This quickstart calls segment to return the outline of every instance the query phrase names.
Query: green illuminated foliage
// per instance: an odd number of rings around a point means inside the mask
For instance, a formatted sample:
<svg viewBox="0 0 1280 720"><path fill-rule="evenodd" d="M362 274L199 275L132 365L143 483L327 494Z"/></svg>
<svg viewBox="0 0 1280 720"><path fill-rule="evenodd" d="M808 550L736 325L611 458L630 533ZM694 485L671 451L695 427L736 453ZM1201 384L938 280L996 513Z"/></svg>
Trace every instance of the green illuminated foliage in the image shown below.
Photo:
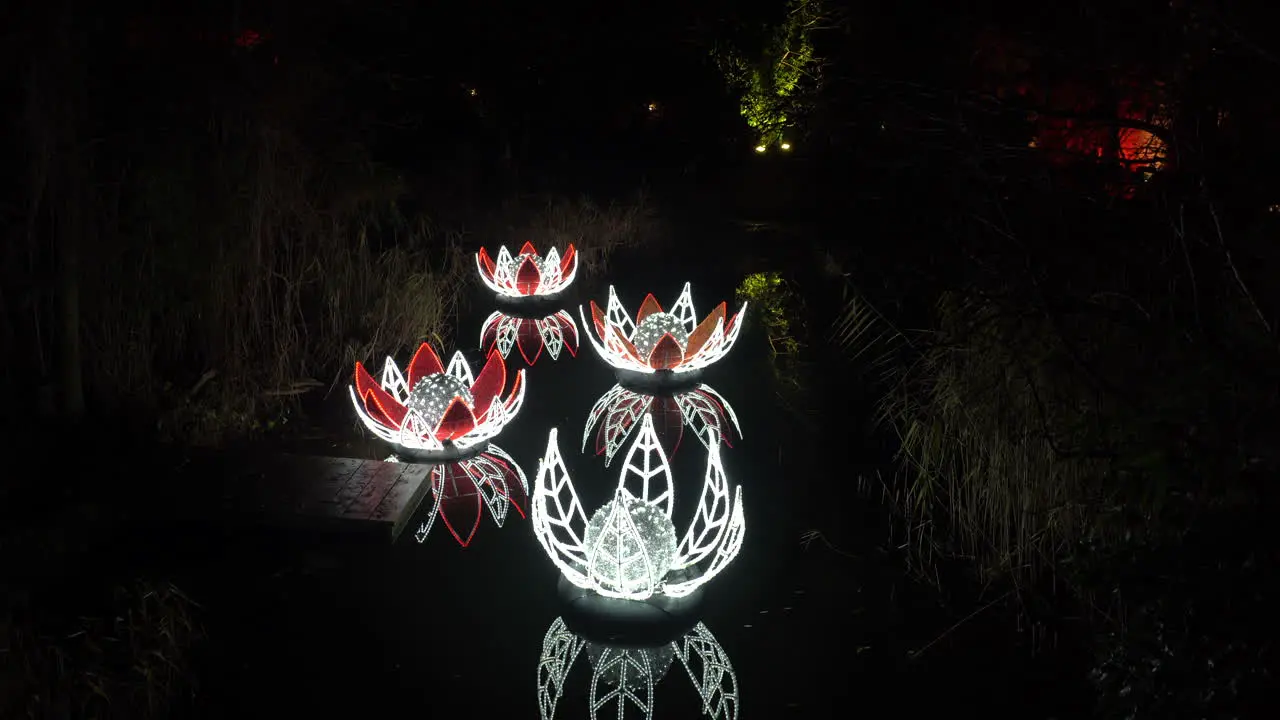
<svg viewBox="0 0 1280 720"><path fill-rule="evenodd" d="M821 61L815 53L812 35L823 18L822 0L790 0L784 21L769 30L756 62L749 61L741 51L732 47L721 47L715 52L717 62L729 86L740 95L740 111L749 126L759 134L759 146L768 147L780 144L785 134L813 105L813 97L820 86Z"/></svg>

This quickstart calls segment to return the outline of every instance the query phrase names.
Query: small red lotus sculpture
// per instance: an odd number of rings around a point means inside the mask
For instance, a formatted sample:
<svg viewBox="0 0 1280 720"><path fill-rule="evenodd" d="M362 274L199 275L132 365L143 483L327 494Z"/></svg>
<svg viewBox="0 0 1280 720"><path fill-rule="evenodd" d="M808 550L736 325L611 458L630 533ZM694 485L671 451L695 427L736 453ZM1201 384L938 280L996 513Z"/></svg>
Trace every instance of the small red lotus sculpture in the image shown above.
<svg viewBox="0 0 1280 720"><path fill-rule="evenodd" d="M490 352L481 373L473 379L470 368L461 352L455 353L446 370L436 352L425 342L420 345L403 375L391 357L386 358L380 384L376 382L361 363L356 363L354 387L349 390L358 416L372 433L404 450L408 457L426 458L464 452L496 436L519 411L524 397L524 370L518 371L506 400L499 398L506 384L506 366L499 352Z"/></svg>
<svg viewBox="0 0 1280 720"><path fill-rule="evenodd" d="M709 366L729 352L739 335L746 303L732 317L726 317L726 304L722 302L698 324L691 298L691 286L687 282L670 312L665 311L652 294L647 295L633 321L617 297L614 287L610 286L606 311L602 311L592 300L589 304L595 334L586 333L597 353L615 369L649 374L664 370L679 373L692 372Z"/></svg>
<svg viewBox="0 0 1280 720"><path fill-rule="evenodd" d="M577 252L573 244L569 244L562 258L555 247L548 251L545 256L539 256L532 243L526 241L517 255L512 256L505 246L500 247L496 260L491 258L485 249L481 248L476 256L477 267L482 280L490 289L502 296L510 298L541 297L554 295L566 289L574 280L578 266Z"/></svg>

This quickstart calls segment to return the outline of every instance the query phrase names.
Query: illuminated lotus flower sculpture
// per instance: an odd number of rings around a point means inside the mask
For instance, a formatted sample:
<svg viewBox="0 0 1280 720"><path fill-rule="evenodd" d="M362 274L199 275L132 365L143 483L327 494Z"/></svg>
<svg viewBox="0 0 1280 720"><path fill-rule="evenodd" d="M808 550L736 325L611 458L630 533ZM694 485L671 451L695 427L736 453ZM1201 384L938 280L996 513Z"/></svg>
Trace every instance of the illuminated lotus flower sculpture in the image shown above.
<svg viewBox="0 0 1280 720"><path fill-rule="evenodd" d="M677 657L702 701L702 712L713 720L735 720L738 716L739 694L736 675L727 653L704 624L699 622L681 638L658 647L621 647L590 642L570 631L562 618L556 618L544 637L538 671L538 700L542 720L552 720L572 667L585 648L592 671L589 702L591 720L601 716L622 720L629 709L646 720L654 718L655 688L666 674Z"/></svg>
<svg viewBox="0 0 1280 720"><path fill-rule="evenodd" d="M689 390L670 394L655 395L637 392L617 384L598 399L589 414L583 434L582 447L584 451L593 430L597 428L595 447L596 455L604 455L607 467L638 425L640 418L646 416L652 418L669 456L678 449L686 424L710 451L712 444L718 441L732 447L731 436L741 437L741 431L734 410L721 395L705 384L700 384Z"/></svg>
<svg viewBox="0 0 1280 720"><path fill-rule="evenodd" d="M517 463L504 451L491 443L486 450L475 457L432 466L430 478L433 502L427 518L414 534L419 544L426 540L437 518L441 520L458 543L465 548L470 544L480 525L485 506L497 526L502 527L510 509L514 508L521 518L526 516L521 504L528 494L527 479Z"/></svg>
<svg viewBox="0 0 1280 720"><path fill-rule="evenodd" d="M714 363L729 352L739 335L746 303L732 317L726 317L726 304L722 302L699 323L691 299L691 285L687 283L669 312L664 310L652 294L647 295L633 321L617 297L614 287L610 286L606 310L602 312L593 300L589 303L595 334L586 333L598 354L613 367L619 370L648 374L665 371L680 374L700 370Z"/></svg>
<svg viewBox="0 0 1280 720"><path fill-rule="evenodd" d="M491 258L484 247L476 254L476 262L482 281L492 290L500 296L512 299L553 296L565 290L574 280L578 266L577 251L571 243L562 257L554 247L543 256L539 256L532 243L526 242L515 257L504 246L500 247L496 260Z"/></svg>
<svg viewBox="0 0 1280 720"><path fill-rule="evenodd" d="M479 375L473 379L471 370L461 352L455 353L446 371L437 354L426 342L419 347L403 375L391 357L385 361L380 384L376 382L360 362L356 363L355 386L349 389L356 412L366 427L378 437L397 446L398 453L413 459L449 459L482 449L487 441L496 436L518 412L524 399L524 370L518 371L507 398L503 400L499 397L506 384L506 366L499 352L491 352Z"/></svg>
<svg viewBox="0 0 1280 720"><path fill-rule="evenodd" d="M496 350L506 359L514 347L518 347L521 355L528 365L533 366L544 350L556 361L563 349L575 358L578 345L578 331L575 321L569 313L563 310L539 319L515 317L499 311L493 312L483 324L481 332L481 349L490 352Z"/></svg>
<svg viewBox="0 0 1280 720"><path fill-rule="evenodd" d="M606 597L641 601L655 596L686 597L718 574L738 555L745 528L740 487L732 495L721 463L718 443L711 443L703 490L693 521L681 540L672 521L674 495L670 466L656 435L651 418L646 415L639 433L626 458L613 498L588 519L559 452L556 429L551 431L545 457L540 462L533 498L533 524L536 537L565 578L573 585Z"/></svg>

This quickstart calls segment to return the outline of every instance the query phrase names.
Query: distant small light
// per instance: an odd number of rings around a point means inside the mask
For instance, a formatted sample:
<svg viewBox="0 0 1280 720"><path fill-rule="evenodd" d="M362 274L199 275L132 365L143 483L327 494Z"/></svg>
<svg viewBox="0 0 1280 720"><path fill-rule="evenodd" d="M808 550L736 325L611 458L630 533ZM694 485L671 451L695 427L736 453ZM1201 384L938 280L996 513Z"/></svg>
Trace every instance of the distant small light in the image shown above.
<svg viewBox="0 0 1280 720"><path fill-rule="evenodd" d="M468 91L469 96L470 96L474 97L478 95L478 92L476 88L469 88Z"/></svg>
<svg viewBox="0 0 1280 720"><path fill-rule="evenodd" d="M755 152L763 154L767 149L765 145L757 145L755 148Z"/></svg>
<svg viewBox="0 0 1280 720"><path fill-rule="evenodd" d="M650 112L656 112L658 108L657 103L647 103L647 110Z"/></svg>
<svg viewBox="0 0 1280 720"><path fill-rule="evenodd" d="M780 144L780 149L786 151L790 150L792 146L791 145L790 143L784 142Z"/></svg>

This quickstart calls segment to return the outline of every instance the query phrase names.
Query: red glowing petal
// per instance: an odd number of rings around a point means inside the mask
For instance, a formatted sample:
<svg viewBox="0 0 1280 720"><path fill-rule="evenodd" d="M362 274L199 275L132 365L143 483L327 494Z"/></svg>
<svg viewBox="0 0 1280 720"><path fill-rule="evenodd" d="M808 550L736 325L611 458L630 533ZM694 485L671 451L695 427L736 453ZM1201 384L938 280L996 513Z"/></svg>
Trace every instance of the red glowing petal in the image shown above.
<svg viewBox="0 0 1280 720"><path fill-rule="evenodd" d="M536 255L536 249L530 241L526 241L521 248L518 255Z"/></svg>
<svg viewBox="0 0 1280 720"><path fill-rule="evenodd" d="M421 378L434 374L444 373L444 367L439 357L427 342L423 342L418 349L408 365L406 383L411 390Z"/></svg>
<svg viewBox="0 0 1280 720"><path fill-rule="evenodd" d="M576 350L579 343L576 325L568 318L558 315L555 318L560 327L565 349L568 351L571 357L576 357Z"/></svg>
<svg viewBox="0 0 1280 720"><path fill-rule="evenodd" d="M683 363L683 352L679 344L670 333L664 333L654 347L648 359L649 366L655 369L662 370L671 369Z"/></svg>
<svg viewBox="0 0 1280 720"><path fill-rule="evenodd" d="M492 280L496 271L496 265L484 248L481 248L478 254L478 256L481 262L482 269L487 279Z"/></svg>
<svg viewBox="0 0 1280 720"><path fill-rule="evenodd" d="M644 300L638 312L636 321L637 325L650 315L657 312L662 312L661 306L652 293L649 293Z"/></svg>
<svg viewBox="0 0 1280 720"><path fill-rule="evenodd" d="M605 314L593 300L590 303L590 307L592 319L599 338L603 341L605 340L607 323Z"/></svg>
<svg viewBox="0 0 1280 720"><path fill-rule="evenodd" d="M614 337L620 344L632 359L639 363L643 364L646 362L640 356L634 344L629 341L616 326L609 326Z"/></svg>
<svg viewBox="0 0 1280 720"><path fill-rule="evenodd" d="M355 381L358 394L364 403L365 409L373 419L393 429L399 429L407 412L407 408L379 385L374 380L361 363L357 362L355 373Z"/></svg>
<svg viewBox="0 0 1280 720"><path fill-rule="evenodd" d="M521 319L517 335L517 344L521 354L527 365L533 366L540 356L544 346L542 337L535 320L527 319Z"/></svg>
<svg viewBox="0 0 1280 720"><path fill-rule="evenodd" d="M516 400L519 396L519 392L522 386L524 376L523 372L517 372L510 392L507 398L504 402L504 406L509 410L514 406Z"/></svg>
<svg viewBox="0 0 1280 720"><path fill-rule="evenodd" d="M722 302L698 325L689 337L684 355L684 359L688 361L696 355L711 337L718 322L724 319L726 311L726 303Z"/></svg>
<svg viewBox="0 0 1280 720"><path fill-rule="evenodd" d="M489 353L486 363L472 385L471 390L474 402L474 418L485 418L496 397L501 393L506 381L506 367L501 354L495 349Z"/></svg>
<svg viewBox="0 0 1280 720"><path fill-rule="evenodd" d="M497 341L498 331L499 327L505 319L500 317L489 323L483 328L481 342L481 350L492 350Z"/></svg>
<svg viewBox="0 0 1280 720"><path fill-rule="evenodd" d="M649 413L654 425L665 453L668 458L672 457L679 448L683 435L685 423L684 413L674 397L664 396L658 396L649 407Z"/></svg>
<svg viewBox="0 0 1280 720"><path fill-rule="evenodd" d="M476 425L476 417L468 406L461 398L455 397L443 415L435 433L436 438L442 441L447 440L453 440L463 436L472 431Z"/></svg>
<svg viewBox="0 0 1280 720"><path fill-rule="evenodd" d="M465 548L472 540L481 522L483 507L483 501L471 478L457 462L444 467L442 482L437 487L437 492L443 493L439 514L446 527L460 545ZM469 521L471 525L464 538L457 530L450 516L465 526Z"/></svg>
<svg viewBox="0 0 1280 720"><path fill-rule="evenodd" d="M536 293L541 281L541 271L533 256L529 256L522 261L516 273L515 281L517 292L523 295L532 295Z"/></svg>
<svg viewBox="0 0 1280 720"><path fill-rule="evenodd" d="M577 252L573 244L570 243L561 259L561 278L568 278L576 267L577 261Z"/></svg>

